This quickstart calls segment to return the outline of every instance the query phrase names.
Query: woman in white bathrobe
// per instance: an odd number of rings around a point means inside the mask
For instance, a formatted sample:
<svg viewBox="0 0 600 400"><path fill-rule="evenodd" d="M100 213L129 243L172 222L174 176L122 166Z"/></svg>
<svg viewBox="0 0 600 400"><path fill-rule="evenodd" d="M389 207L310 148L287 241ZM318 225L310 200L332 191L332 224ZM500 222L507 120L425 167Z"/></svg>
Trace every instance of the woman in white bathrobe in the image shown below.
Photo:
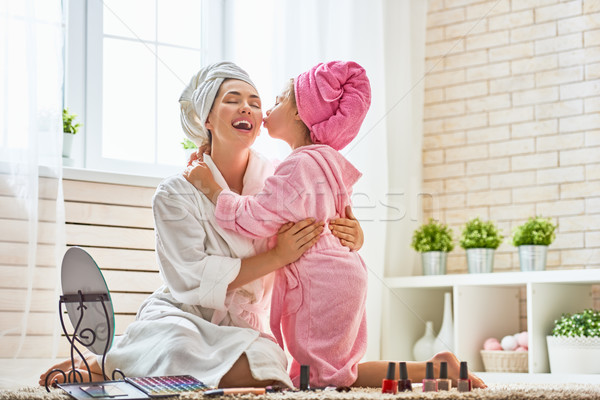
<svg viewBox="0 0 600 400"><path fill-rule="evenodd" d="M272 284L272 272L292 262L317 241L323 227L320 222L302 221L282 227L277 237L277 245L267 252L266 240L254 241L220 228L215 220L213 204L179 174L164 180L158 187L153 199L157 256L164 285L153 293L141 306L136 319L121 336L116 337L106 359L106 373L118 368L129 376L167 375L190 374L212 386L231 387L240 386L293 385L287 373L287 360L283 351L267 332ZM265 179L273 173L273 164L249 148L259 133L263 116L257 91L245 72L232 63L217 63L203 69L194 76L180 98L182 126L187 135L199 145L210 145L211 152L203 157L220 185L244 195L256 194L262 189ZM362 245L362 232L356 220L341 220L332 228L345 245L356 249ZM98 357L88 353L86 357L97 381L102 379ZM70 360L52 367L39 378L41 385L47 375L53 368L70 369Z"/></svg>

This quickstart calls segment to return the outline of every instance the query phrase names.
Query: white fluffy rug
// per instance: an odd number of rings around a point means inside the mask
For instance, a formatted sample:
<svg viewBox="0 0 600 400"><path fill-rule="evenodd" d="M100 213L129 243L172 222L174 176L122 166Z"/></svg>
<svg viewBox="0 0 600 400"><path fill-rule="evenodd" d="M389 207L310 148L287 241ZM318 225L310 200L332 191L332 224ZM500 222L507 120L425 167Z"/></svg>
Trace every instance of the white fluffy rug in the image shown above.
<svg viewBox="0 0 600 400"><path fill-rule="evenodd" d="M489 388L481 390L477 389L468 393L461 393L454 389L448 392L433 392L423 393L419 385L414 385L414 391L395 395L383 394L378 389L354 389L350 392L320 391L269 393L262 396L246 395L234 397L252 400L264 399L273 400L366 400L419 399L478 399L501 400L518 400L522 399L533 400L593 400L600 400L600 385L586 384L491 384ZM68 400L72 398L60 389L54 389L49 394L42 387L29 387L16 390L0 390L0 400ZM182 399L203 399L202 393L191 393L181 396ZM211 396L210 400L223 400L232 396L217 398Z"/></svg>

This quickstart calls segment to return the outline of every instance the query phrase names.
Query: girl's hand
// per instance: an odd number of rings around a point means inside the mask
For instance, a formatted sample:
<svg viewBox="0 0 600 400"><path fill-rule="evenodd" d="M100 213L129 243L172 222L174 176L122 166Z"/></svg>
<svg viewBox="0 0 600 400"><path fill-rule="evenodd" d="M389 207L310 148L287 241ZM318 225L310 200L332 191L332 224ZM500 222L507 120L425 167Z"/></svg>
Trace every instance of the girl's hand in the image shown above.
<svg viewBox="0 0 600 400"><path fill-rule="evenodd" d="M214 203L216 203L216 199L222 190L222 189L216 182L207 164L201 161L194 161L191 166L188 166L184 172L183 175L191 184L204 194Z"/></svg>
<svg viewBox="0 0 600 400"><path fill-rule="evenodd" d="M198 160L199 161L203 161L203 155L206 154L210 154L211 149L209 145L204 145L199 147L196 151L190 154L190 158L188 161L187 165L188 167L193 165L194 161Z"/></svg>
<svg viewBox="0 0 600 400"><path fill-rule="evenodd" d="M324 222L315 222L313 218L309 218L295 223L289 222L283 225L279 230L277 236L277 244L272 250L274 255L285 265L295 262L308 249L316 243L324 229Z"/></svg>
<svg viewBox="0 0 600 400"><path fill-rule="evenodd" d="M357 251L361 248L364 242L364 237L362 229L359 223L352 212L351 206L348 205L345 210L347 218L338 218L329 221L329 227L333 235L340 239L341 244L347 247L351 250Z"/></svg>

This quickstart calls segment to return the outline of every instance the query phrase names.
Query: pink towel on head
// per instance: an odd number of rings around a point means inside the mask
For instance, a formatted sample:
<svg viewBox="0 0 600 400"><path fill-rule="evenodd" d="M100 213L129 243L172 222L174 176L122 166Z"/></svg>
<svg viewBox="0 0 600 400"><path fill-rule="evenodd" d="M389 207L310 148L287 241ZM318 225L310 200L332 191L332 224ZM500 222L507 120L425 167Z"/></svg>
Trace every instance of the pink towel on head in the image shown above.
<svg viewBox="0 0 600 400"><path fill-rule="evenodd" d="M370 106L371 98L371 91L370 84L365 71L360 65L355 62L334 61L326 63L321 63L301 74L294 81L295 97L300 118L307 126L311 133L311 138L314 143L325 144L330 146L337 150L341 150L355 138Z"/></svg>

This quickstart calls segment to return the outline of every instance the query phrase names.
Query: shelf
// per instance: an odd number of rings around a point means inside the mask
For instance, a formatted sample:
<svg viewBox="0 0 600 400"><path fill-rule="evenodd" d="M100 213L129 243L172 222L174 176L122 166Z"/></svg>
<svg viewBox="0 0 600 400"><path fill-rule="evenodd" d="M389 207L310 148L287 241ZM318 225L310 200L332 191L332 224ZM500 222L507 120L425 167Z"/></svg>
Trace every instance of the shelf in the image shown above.
<svg viewBox="0 0 600 400"><path fill-rule="evenodd" d="M521 331L521 316L526 311L529 336L529 374L485 374L491 379L506 382L522 379L526 381L553 382L560 378L561 382L583 382L588 378L583 375L570 375L558 376L550 373L546 341L546 337L551 331L555 320L565 313L575 313L593 307L592 286L600 283L600 269L580 269L531 272L502 272L486 274L459 274L424 276L390 277L384 280L389 290L384 291L383 312L384 317L382 341L382 358L387 359L413 360L412 349L415 342L424 334L426 321L433 321L435 334L439 332L443 316L444 293L451 292L453 301L454 341L452 350L460 359L468 361L472 370L484 370L480 353L484 340L490 337L500 338ZM599 382L600 376L592 375Z"/></svg>
<svg viewBox="0 0 600 400"><path fill-rule="evenodd" d="M600 268L596 269L561 270L547 271L525 272L503 272L480 274L454 274L421 276L389 277L385 279L386 285L391 288L432 287L446 287L474 285L477 286L500 285L520 285L530 283L588 283L592 281L600 282Z"/></svg>

